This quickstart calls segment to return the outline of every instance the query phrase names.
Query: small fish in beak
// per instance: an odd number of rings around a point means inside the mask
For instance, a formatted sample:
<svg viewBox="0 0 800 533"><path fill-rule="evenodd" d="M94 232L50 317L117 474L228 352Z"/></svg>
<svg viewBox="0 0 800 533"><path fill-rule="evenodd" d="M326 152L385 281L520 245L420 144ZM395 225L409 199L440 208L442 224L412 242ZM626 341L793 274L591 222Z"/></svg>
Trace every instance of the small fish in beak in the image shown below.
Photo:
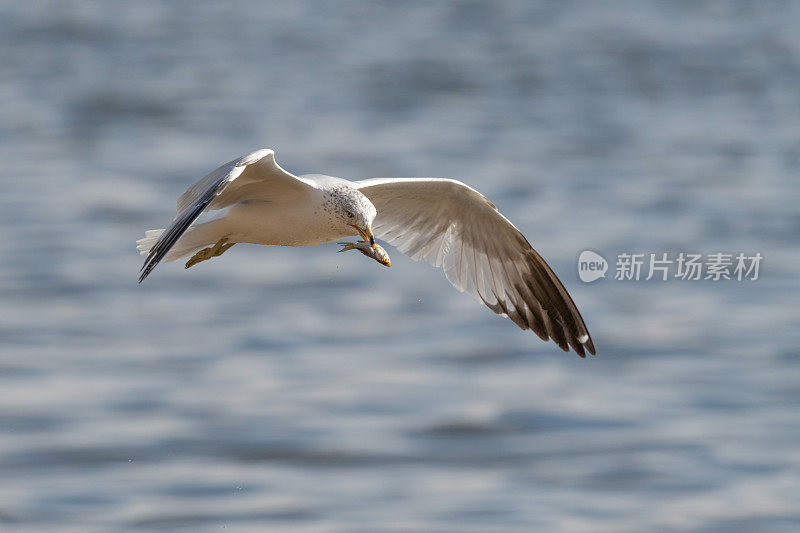
<svg viewBox="0 0 800 533"><path fill-rule="evenodd" d="M350 226L357 230L361 236L364 242L369 241L370 246L374 247L376 246L373 233L371 229L370 225L368 225L363 229L356 225L351 224Z"/></svg>
<svg viewBox="0 0 800 533"><path fill-rule="evenodd" d="M343 242L337 243L342 245L342 249L338 252L342 252L355 249L362 253L362 254L375 260L386 267L391 267L391 262L387 252L378 244L371 244L365 241L359 241L355 243Z"/></svg>

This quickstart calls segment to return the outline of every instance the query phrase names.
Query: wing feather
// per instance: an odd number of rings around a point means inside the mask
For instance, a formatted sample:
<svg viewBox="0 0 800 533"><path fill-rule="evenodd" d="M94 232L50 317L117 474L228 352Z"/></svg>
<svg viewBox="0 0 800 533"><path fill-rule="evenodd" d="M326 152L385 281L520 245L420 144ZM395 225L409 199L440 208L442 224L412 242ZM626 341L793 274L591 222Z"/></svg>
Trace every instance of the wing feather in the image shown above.
<svg viewBox="0 0 800 533"><path fill-rule="evenodd" d="M294 194L301 194L313 187L311 184L285 171L275 162L273 149L262 149L224 164L207 175L189 188L179 199L177 203L178 214L151 249L141 269L139 284L146 278L203 211L223 208L245 200L261 200L268 201Z"/></svg>
<svg viewBox="0 0 800 533"><path fill-rule="evenodd" d="M447 278L453 286L476 297L496 313L506 316L522 329L531 329L544 340L551 339L566 352L570 347L583 358L587 351L594 356L595 348L581 315L563 285L549 266L524 237L483 195L458 181L440 178L377 178L357 182L358 189L369 198L378 210L374 225L375 234L415 260L424 259L432 265L443 268Z"/></svg>

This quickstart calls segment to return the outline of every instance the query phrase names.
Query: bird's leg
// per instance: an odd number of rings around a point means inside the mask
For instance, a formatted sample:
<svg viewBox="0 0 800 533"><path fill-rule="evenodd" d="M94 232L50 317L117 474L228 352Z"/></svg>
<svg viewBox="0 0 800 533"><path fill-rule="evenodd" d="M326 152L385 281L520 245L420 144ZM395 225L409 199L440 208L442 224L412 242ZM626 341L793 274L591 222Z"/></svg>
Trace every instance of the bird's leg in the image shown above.
<svg viewBox="0 0 800 533"><path fill-rule="evenodd" d="M189 268L200 262L222 255L236 243L227 243L228 239L226 238L221 238L214 246L203 249L199 251L185 264L185 268Z"/></svg>
<svg viewBox="0 0 800 533"><path fill-rule="evenodd" d="M223 254L229 249L236 244L235 242L233 243L225 243L219 246L219 250L213 255L215 256L219 256ZM227 239L223 239L223 241L227 241Z"/></svg>

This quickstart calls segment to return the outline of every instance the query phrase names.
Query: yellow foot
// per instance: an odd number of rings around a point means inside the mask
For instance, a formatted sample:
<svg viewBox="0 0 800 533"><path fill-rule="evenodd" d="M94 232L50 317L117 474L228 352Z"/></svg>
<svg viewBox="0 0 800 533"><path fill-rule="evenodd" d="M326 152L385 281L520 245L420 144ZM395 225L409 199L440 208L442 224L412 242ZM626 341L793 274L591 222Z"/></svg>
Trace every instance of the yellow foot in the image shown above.
<svg viewBox="0 0 800 533"><path fill-rule="evenodd" d="M236 243L230 243L226 244L228 240L227 238L222 238L212 247L205 248L197 252L191 259L186 262L185 267L187 269L198 263L221 255L231 248Z"/></svg>

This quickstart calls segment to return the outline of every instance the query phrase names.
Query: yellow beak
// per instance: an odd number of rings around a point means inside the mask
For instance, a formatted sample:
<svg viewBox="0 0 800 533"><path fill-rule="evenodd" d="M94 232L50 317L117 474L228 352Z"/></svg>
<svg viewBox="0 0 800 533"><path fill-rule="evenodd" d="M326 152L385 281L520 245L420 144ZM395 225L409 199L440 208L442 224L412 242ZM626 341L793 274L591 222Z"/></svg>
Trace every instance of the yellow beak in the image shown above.
<svg viewBox="0 0 800 533"><path fill-rule="evenodd" d="M362 238L365 242L369 242L372 248L374 249L375 245L374 235L371 229L370 225L368 225L363 229L355 225L350 225L358 231Z"/></svg>

